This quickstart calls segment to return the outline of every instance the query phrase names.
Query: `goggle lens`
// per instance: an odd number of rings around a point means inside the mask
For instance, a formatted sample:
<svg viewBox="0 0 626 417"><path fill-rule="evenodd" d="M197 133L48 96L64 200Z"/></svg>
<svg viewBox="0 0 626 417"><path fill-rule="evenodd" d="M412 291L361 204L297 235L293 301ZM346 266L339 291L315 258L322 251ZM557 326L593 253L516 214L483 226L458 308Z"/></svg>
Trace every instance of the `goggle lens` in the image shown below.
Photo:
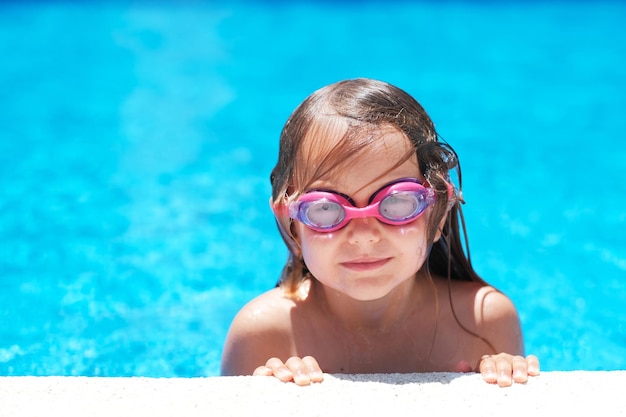
<svg viewBox="0 0 626 417"><path fill-rule="evenodd" d="M305 202L299 205L296 217L308 226L313 228L322 229L332 227L341 223L345 217L345 212L343 208L339 203L322 198L321 200Z"/></svg>
<svg viewBox="0 0 626 417"><path fill-rule="evenodd" d="M391 221L403 221L409 219L414 219L417 215L421 214L428 205L425 193L414 191L402 191L394 194L391 194L382 199L379 206L379 210L382 216Z"/></svg>

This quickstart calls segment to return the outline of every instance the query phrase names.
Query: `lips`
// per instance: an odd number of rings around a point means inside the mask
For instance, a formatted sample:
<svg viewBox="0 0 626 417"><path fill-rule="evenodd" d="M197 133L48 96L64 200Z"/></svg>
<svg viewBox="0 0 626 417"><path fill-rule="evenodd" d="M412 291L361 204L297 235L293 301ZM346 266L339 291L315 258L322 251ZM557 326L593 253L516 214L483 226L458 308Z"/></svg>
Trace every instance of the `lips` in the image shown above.
<svg viewBox="0 0 626 417"><path fill-rule="evenodd" d="M342 262L341 265L346 268L351 270L358 271L366 271L378 269L388 263L392 258L358 258L346 262Z"/></svg>

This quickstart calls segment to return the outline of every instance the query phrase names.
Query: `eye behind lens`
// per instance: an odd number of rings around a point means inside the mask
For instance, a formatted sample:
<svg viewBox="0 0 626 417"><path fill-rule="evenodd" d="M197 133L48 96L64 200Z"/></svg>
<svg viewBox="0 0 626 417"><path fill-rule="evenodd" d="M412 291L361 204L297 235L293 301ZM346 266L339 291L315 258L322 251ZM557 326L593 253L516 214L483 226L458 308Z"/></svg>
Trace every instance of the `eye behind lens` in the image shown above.
<svg viewBox="0 0 626 417"><path fill-rule="evenodd" d="M424 211L428 204L426 197L423 192L407 191L399 191L388 196L381 201L379 208L380 214L385 218L392 221L402 221L415 218Z"/></svg>
<svg viewBox="0 0 626 417"><path fill-rule="evenodd" d="M299 211L299 220L309 226L317 228L331 228L341 223L345 217L345 212L342 206L335 202L324 199L318 201L306 202L301 205Z"/></svg>

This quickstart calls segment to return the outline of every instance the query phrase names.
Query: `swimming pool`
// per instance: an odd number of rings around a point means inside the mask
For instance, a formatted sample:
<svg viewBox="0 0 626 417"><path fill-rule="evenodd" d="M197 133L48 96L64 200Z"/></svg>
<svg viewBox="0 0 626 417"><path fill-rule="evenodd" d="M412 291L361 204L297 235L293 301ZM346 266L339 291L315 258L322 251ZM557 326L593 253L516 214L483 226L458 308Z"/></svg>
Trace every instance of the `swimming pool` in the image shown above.
<svg viewBox="0 0 626 417"><path fill-rule="evenodd" d="M459 152L463 168L465 208L473 262L485 279L511 296L520 311L528 352L540 355L544 370L626 370L626 303L625 176L626 39L624 2L365 2L194 2L179 3L119 2L0 2L0 203L0 375L202 376L219 374L220 349L232 316L246 301L275 284L286 254L268 208L269 172L276 159L278 133L292 109L314 89L339 79L366 76L392 82L421 100L444 136Z"/></svg>

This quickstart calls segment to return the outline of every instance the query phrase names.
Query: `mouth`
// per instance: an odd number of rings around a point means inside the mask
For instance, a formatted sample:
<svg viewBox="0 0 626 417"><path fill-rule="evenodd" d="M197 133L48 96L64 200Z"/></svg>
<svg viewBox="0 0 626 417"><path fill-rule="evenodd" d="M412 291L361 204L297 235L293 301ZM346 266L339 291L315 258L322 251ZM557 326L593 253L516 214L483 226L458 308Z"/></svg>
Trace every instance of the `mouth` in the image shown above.
<svg viewBox="0 0 626 417"><path fill-rule="evenodd" d="M368 271L377 269L383 266L389 262L392 258L364 258L360 259L356 259L341 263L342 267L355 271Z"/></svg>

